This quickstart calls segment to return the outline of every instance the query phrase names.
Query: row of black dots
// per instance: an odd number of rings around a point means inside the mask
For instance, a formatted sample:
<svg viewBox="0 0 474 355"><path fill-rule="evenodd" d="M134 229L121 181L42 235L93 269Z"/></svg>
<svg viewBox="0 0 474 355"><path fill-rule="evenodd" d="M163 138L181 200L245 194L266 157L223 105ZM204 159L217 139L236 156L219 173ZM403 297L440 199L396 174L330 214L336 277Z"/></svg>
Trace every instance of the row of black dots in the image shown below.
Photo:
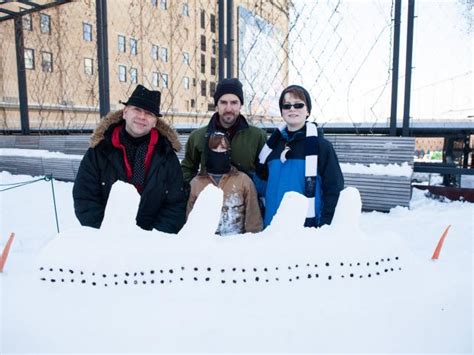
<svg viewBox="0 0 474 355"><path fill-rule="evenodd" d="M137 275L145 276L146 273L143 271L137 271L133 272L125 272L125 276L139 276ZM173 274L175 270L171 268L167 270L161 268L158 273L163 274L168 273ZM392 260L389 258L381 258L380 261L375 261L375 265L379 265L380 263L385 261L389 262ZM62 268L58 268L59 272L68 272L74 275L74 270L70 269L66 270ZM288 265L287 268L289 270L296 269L299 267L299 263L294 265ZM248 271L244 268L240 268L234 267L230 269L234 272L241 270L243 272ZM349 263L349 267L356 266L361 266L361 261L356 263ZM318 266L318 264L307 263L306 266L311 268L312 264L316 269ZM258 267L254 267L249 269L254 272L258 272ZM210 272L212 271L212 267L207 267L202 269ZM270 270L267 266L260 270L267 272ZM323 265L327 267L331 266L330 262L325 262ZM193 271L198 272L199 268L197 267L193 267ZM155 270L150 270L149 272L151 275L155 274ZM84 271L79 271L79 275L84 275ZM183 272L186 268L182 265L181 269ZM274 269L278 272L279 268L277 265ZM46 270L44 267L40 267L40 271ZM55 270L53 268L49 268L49 271L53 272ZM90 275L94 276L97 274L93 271ZM223 273L227 270L223 268L220 271ZM395 256L395 260L399 260L399 256ZM340 262L339 265L344 266L344 262ZM103 277L106 278L108 274L102 274ZM370 262L364 263L368 266L370 266ZM114 277L118 277L118 274L113 274Z"/></svg>
<svg viewBox="0 0 474 355"><path fill-rule="evenodd" d="M123 284L128 285L136 285L140 284L144 285L149 284L155 284L155 280L153 279L148 281L144 280L135 280L129 282L128 280L123 280ZM248 281L253 281L257 282L268 283L271 281L279 282L281 280L277 277L273 279L265 278L261 278L258 276ZM50 281L51 283L62 282L67 282L64 278L56 280L57 279L51 279L41 278L42 281ZM307 274L307 279L316 279L320 278L319 274ZM167 280L162 279L156 281L156 283L162 284L174 282L171 279ZM356 275L352 273L347 276L350 278L363 278L365 275ZM293 278L289 278L288 281L289 282L300 280L300 276L296 276ZM383 270L384 273L390 272L396 271L392 268ZM98 284L95 280L89 283L93 286L97 286ZM239 282L236 278L231 281L234 285ZM79 283L85 284L88 282L83 278ZM119 285L119 281L111 282L111 285ZM332 274L326 277L329 281L333 279ZM209 282L211 278L207 277L202 280ZM240 281L247 284L247 279L245 278ZM228 281L222 279L220 283L224 284ZM373 274L370 273L365 276L371 278ZM195 281L200 281L196 276L192 279ZM109 284L108 283L104 283L103 286L108 288ZM376 272L375 275L380 276L382 272ZM75 279L70 279L70 283L74 283ZM341 275L341 278L345 278L345 275ZM181 282L185 279L180 278Z"/></svg>
<svg viewBox="0 0 474 355"><path fill-rule="evenodd" d="M153 275L155 274L155 270L151 270L147 272L143 271L128 272L124 272L124 276L128 277L135 276L133 277L141 276L145 276L148 274ZM59 268L56 270L62 273L65 272L65 273L69 272L71 274L75 274L76 272L71 269L67 269ZM168 272L168 273L173 274L173 269L168 269L170 270L160 270L158 271L162 274ZM105 273L101 273L103 274L97 274L105 278L109 277L109 275ZM115 278L119 277L119 274L115 273L110 275L114 277ZM85 275L84 271L80 271L76 273L80 275ZM47 270L43 267L38 268L41 272ZM49 268L50 273L55 271L55 269L53 268ZM89 273L93 276L96 276L96 272ZM184 267L181 268L184 270Z"/></svg>
<svg viewBox="0 0 474 355"><path fill-rule="evenodd" d="M249 278L249 280L245 278L240 281L247 284L247 280L248 281L252 281L264 283L269 283L270 281L274 281L278 282L281 280L277 277L273 278L268 278L257 276L254 278ZM144 280L138 280L123 280L123 285L136 285L141 284L145 285L149 283L150 284L155 284L154 278L148 281ZM170 279L162 279L155 282L159 284L171 283L174 281ZM313 278L316 279L320 278L320 274L307 274L307 278L309 279ZM288 282L300 280L300 276L297 275L293 278L288 278ZM50 282L54 283L58 281L64 282L67 281L63 278L59 280L53 279L49 279ZM235 284L239 282L236 278L228 282ZM111 284L116 286L121 283L117 281L112 281ZM90 282L91 286L96 286L98 283L95 281ZM208 283L211 278L206 277L202 279ZM88 282L83 278L79 283L85 284ZM220 283L225 284L228 280L222 279ZM198 277L193 277L193 281L199 281ZM330 275L326 278L331 281L333 277ZM42 281L49 281L45 278L41 278ZM108 283L102 284L106 287L108 287ZM75 279L70 279L70 282L73 283ZM181 276L180 281L185 281ZM350 277L354 277L354 274L350 274ZM385 272L388 272L388 269L385 269ZM377 272L377 276L381 273ZM370 273L367 277L371 277ZM340 277L344 278L344 274Z"/></svg>
<svg viewBox="0 0 474 355"><path fill-rule="evenodd" d="M240 281L236 279L229 280L221 279L221 284L231 283L235 284L241 282L246 283L251 281L259 283L279 282L280 278L279 277L271 278L256 276L258 277L253 278L253 277L248 279L246 278L240 280ZM302 279L303 278L298 275L294 276L296 277L291 277L286 280L289 282L294 282ZM316 279L320 278L320 274L307 274L307 278L309 279L313 278ZM328 280L332 280L333 279L332 275L328 275Z"/></svg>
<svg viewBox="0 0 474 355"><path fill-rule="evenodd" d="M170 279L169 280L165 280L163 279L155 281L156 280L152 279L150 280L123 280L123 282L115 281L111 281L110 285L114 285L117 286L120 284L129 285L133 285L144 284L142 285L159 283L160 284L171 283L174 281ZM44 281L50 281L51 283L62 282L67 282L74 283L76 279L71 279L67 280L63 278L59 279L55 279L55 278L48 279L43 277L39 280ZM88 282L93 286L97 286L99 282L95 281L91 281L93 282ZM87 284L87 280L83 279L79 281L82 284ZM105 283L103 285L108 288L109 283ZM181 279L182 282L185 279Z"/></svg>
<svg viewBox="0 0 474 355"><path fill-rule="evenodd" d="M57 268L59 269L57 270L62 273L64 272L65 273L74 274L75 272L74 270L70 269ZM51 268L47 269L43 267L40 267L39 270L41 271L45 271L50 270L48 271L53 272L55 271L54 268ZM82 271L79 271L78 274L82 275L86 274ZM95 276L95 274L96 273L92 272L92 275Z"/></svg>
<svg viewBox="0 0 474 355"><path fill-rule="evenodd" d="M392 268L386 268L382 271L378 271L374 273L369 273L365 276L369 278L370 278L375 275L375 276L379 276L383 274L384 273L392 272L396 271L395 268L391 267ZM364 276L363 274L355 275L357 274L351 273L347 276L349 276L349 278L357 278L357 275L359 279L363 278ZM398 271L400 271L403 269L400 267L399 266ZM341 275L341 278L345 278L345 275Z"/></svg>
<svg viewBox="0 0 474 355"><path fill-rule="evenodd" d="M146 273L143 271L132 272L134 273L125 272L125 276L130 277L133 275L134 277L141 276L146 276ZM258 268L255 267L251 270L254 272L258 272ZM269 270L266 266L262 270L267 273ZM155 270L151 270L148 272L152 275L155 274ZM385 269L385 272L393 271L393 267L389 269ZM102 278L106 278L109 276L106 274L101 274ZM328 267L330 266L330 262L326 262L324 266ZM173 269L169 269L168 273L172 274L174 273ZM204 269L209 272L213 270L209 267ZM163 269L159 270L160 274L164 274L165 272ZM74 274L73 270L69 269L69 274ZM112 277L117 278L119 275L115 273ZM297 268L300 266L296 263L293 267ZM198 281L198 277L193 277L194 281ZM65 271L61 268L57 269L61 272ZM242 272L246 272L246 268L242 268ZM84 275L84 271L80 271L79 274ZM315 278L319 278L319 274L315 274ZM292 269L292 265L289 265L288 268L290 270ZM196 266L193 271L197 271L199 270ZM237 271L237 268L232 268L232 271ZM221 269L221 272L224 273L226 269ZM50 267L49 271L54 271L54 269ZM95 272L92 272L92 276L96 276ZM56 282L56 279L52 279L51 278L52 282ZM308 278L312 277L311 274L308 274ZM185 281L181 276L180 281ZM209 281L209 276L204 280ZM279 268L275 266L275 270L279 270ZM297 280L300 278L298 276L294 278ZM259 280L259 276L256 279L257 283ZM41 267L40 270L44 270L44 267ZM384 258L379 261L384 262ZM371 265L367 261L367 266ZM290 283L294 279L289 279ZM142 280L142 284L147 282ZM127 285L127 280L123 282ZM139 281L134 281L135 285ZM374 264L379 265L378 261ZM180 269L185 270L184 266ZM400 258L396 257L394 258L397 260ZM387 257L387 261L391 260ZM318 264L314 264L316 268ZM173 280L169 280L170 284ZM361 263L357 263L358 266ZM340 264L343 266L343 263ZM401 268L398 269L401 270ZM328 277L330 279L332 278ZM115 282L117 284L119 283Z"/></svg>

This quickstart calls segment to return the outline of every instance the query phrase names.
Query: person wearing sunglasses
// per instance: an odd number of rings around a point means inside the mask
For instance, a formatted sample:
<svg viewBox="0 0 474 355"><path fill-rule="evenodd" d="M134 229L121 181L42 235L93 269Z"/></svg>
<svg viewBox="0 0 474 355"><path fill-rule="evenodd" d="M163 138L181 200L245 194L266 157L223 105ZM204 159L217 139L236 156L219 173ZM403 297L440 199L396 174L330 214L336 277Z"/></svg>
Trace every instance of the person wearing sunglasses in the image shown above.
<svg viewBox="0 0 474 355"><path fill-rule="evenodd" d="M344 187L343 175L334 149L331 143L318 134L317 124L307 120L311 113L311 98L306 89L297 85L291 85L284 89L279 100L280 111L285 124L275 131L268 140L260 152L256 170L257 176L260 181L257 186L260 195L265 196L265 203L264 226L269 226L279 207L285 193L291 191L299 192L308 198L308 208L305 223L305 227L318 227L331 223L340 192Z"/></svg>

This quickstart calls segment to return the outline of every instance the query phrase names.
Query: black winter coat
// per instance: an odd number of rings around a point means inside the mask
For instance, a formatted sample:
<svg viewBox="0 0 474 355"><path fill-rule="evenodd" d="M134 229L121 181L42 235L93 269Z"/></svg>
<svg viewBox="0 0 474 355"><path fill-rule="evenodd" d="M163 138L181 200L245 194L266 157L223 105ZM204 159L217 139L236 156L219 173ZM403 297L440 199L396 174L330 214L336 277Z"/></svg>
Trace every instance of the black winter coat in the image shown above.
<svg viewBox="0 0 474 355"><path fill-rule="evenodd" d="M145 180L136 218L137 225L146 230L156 229L168 233L177 233L185 223L186 197L183 187L183 179L180 164L173 148L180 148L176 133L162 121L158 120L157 126L159 136L148 173ZM128 182L125 171L123 155L121 151L113 147L111 139L113 128L124 122L121 117L122 110L105 117L91 138L91 146L83 157L73 188L74 208L81 225L99 228L102 222L107 202L112 185L118 180ZM124 206L124 208L134 208L134 206Z"/></svg>

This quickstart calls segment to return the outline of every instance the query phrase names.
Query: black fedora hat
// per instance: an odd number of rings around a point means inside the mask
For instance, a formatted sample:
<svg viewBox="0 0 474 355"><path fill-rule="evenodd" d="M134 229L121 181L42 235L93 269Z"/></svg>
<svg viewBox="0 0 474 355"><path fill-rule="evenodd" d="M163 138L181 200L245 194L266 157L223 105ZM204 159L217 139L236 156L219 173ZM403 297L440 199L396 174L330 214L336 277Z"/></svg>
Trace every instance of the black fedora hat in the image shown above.
<svg viewBox="0 0 474 355"><path fill-rule="evenodd" d="M128 100L129 101L123 102L121 101L119 102L125 105L132 105L140 108L150 112L154 114L158 117L163 117L160 113L160 107L161 95L160 91L152 91L148 89L141 85L137 85L137 86Z"/></svg>

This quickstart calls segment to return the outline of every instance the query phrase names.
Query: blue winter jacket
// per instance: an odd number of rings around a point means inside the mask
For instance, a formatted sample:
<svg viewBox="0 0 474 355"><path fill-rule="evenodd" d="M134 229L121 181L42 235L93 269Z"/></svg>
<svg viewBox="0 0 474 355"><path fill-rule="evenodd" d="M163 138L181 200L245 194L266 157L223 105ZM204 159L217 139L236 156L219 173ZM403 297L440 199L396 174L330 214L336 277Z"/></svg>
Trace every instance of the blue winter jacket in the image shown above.
<svg viewBox="0 0 474 355"><path fill-rule="evenodd" d="M257 175L256 184L259 194L265 197L264 227L268 226L276 213L286 192L293 191L305 194L305 160L304 143L306 135L306 126L295 132L288 132L285 128L282 132L282 136L264 164L259 164L256 171ZM318 135L318 173L316 179L315 209L316 215L316 227L331 223L340 192L344 187L344 180L337 156L331 143L322 137ZM281 154L285 147L286 143L291 149L286 155L287 160L283 163L280 159Z"/></svg>

